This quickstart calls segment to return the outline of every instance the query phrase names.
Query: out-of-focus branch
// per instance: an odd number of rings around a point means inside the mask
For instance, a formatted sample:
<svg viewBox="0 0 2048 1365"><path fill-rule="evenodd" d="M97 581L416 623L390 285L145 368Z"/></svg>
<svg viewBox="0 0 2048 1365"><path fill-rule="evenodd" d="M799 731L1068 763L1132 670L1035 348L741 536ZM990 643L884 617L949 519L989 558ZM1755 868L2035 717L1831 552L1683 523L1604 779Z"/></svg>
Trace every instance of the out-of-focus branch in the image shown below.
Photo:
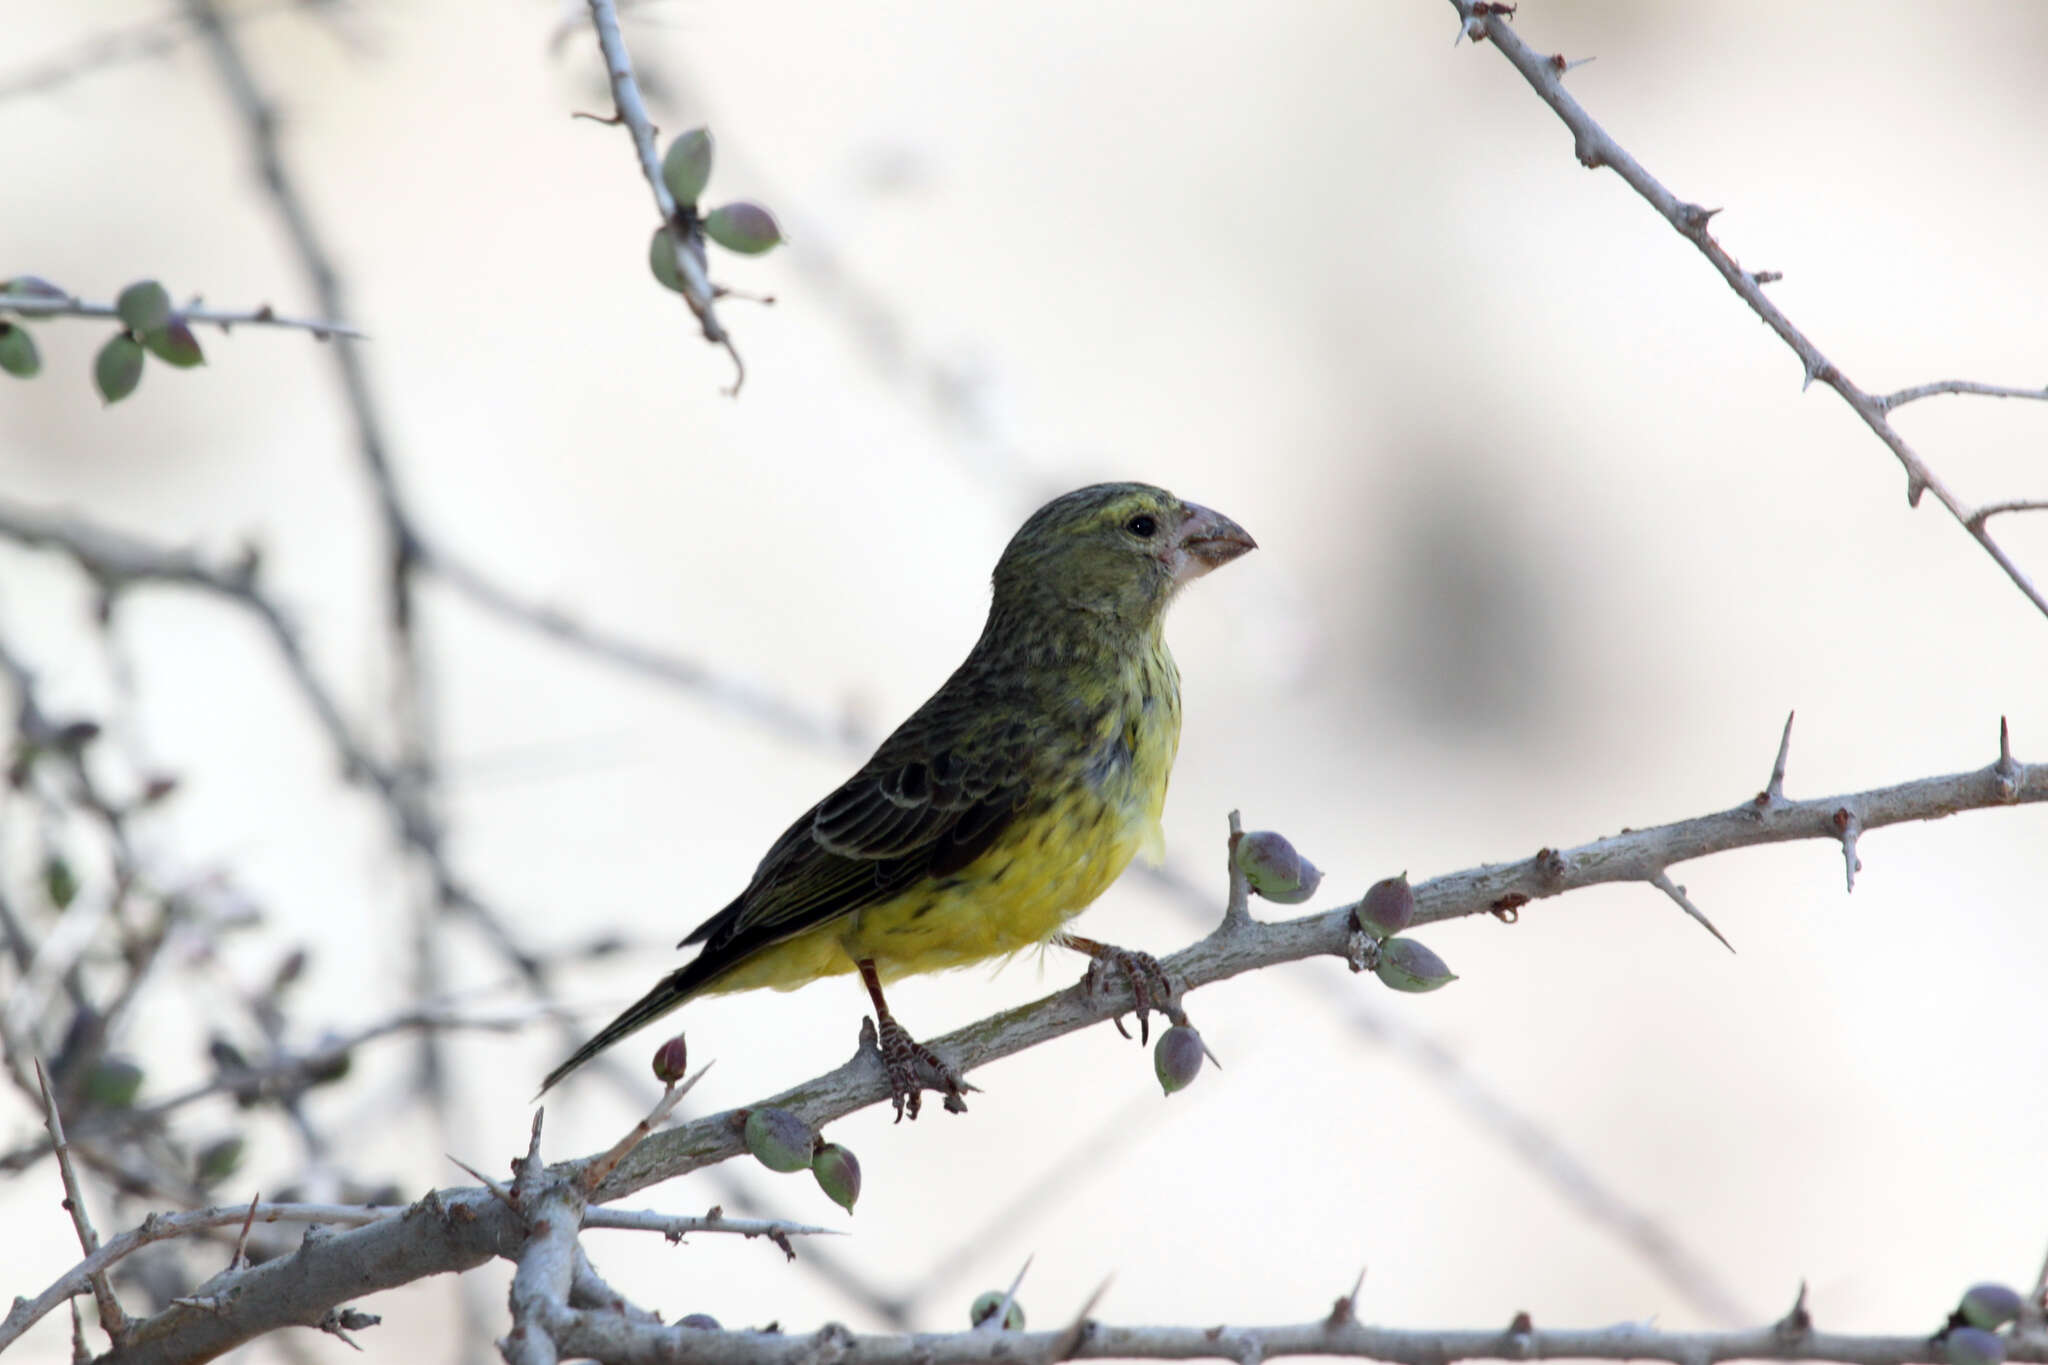
<svg viewBox="0 0 2048 1365"><path fill-rule="evenodd" d="M259 326L306 331L322 342L335 337L363 339L365 334L353 326L328 320L290 318L278 314L267 304L244 310L209 309L195 303L175 310L175 316L187 322L216 326L226 333L236 326ZM32 318L62 316L87 318L120 319L117 305L96 303L68 294L58 297L0 291L0 313Z"/></svg>
<svg viewBox="0 0 2048 1365"><path fill-rule="evenodd" d="M681 221L678 207L663 178L654 129L639 88L620 27L614 0L587 0L604 60L616 111L611 122L623 123L630 133L643 174L649 185L662 223L674 229ZM745 368L739 353L714 311L716 293L692 232L671 231L682 295L697 319L705 340L725 347L737 370L731 393L736 396L744 382Z"/></svg>
<svg viewBox="0 0 2048 1365"><path fill-rule="evenodd" d="M1717 212L1680 199L1631 156L1564 88L1563 77L1573 64L1560 55L1538 54L1521 39L1509 22L1514 6L1475 0L1449 0L1460 16L1462 36L1492 42L1574 135L1576 157L1587 168L1610 167L1708 260L1729 286L1801 360L1807 385L1818 380L1833 389L1893 454L1907 474L1907 502L1914 507L1929 490L2043 615L2048 615L2048 598L1987 530L1985 510L1969 505L1937 476L1888 419L1889 409L1939 392L2048 400L2048 389L2026 389L1950 380L1908 388L1888 396L1873 395L1853 383L1765 294L1763 286L1778 276L1744 269L1707 229Z"/></svg>
<svg viewBox="0 0 2048 1365"><path fill-rule="evenodd" d="M494 1018L473 1018L444 1009L408 1010L348 1034L324 1039L300 1053L283 1055L276 1060L241 1068L224 1068L219 1075L155 1103L129 1108L97 1111L75 1126L72 1136L83 1140L149 1127L192 1104L216 1095L298 1090L347 1063L353 1050L382 1037L419 1030L509 1032L523 1027L544 1010L531 1007L518 1013ZM14 1172L24 1169L51 1151L48 1140L24 1144L0 1156L0 1171Z"/></svg>
<svg viewBox="0 0 2048 1365"><path fill-rule="evenodd" d="M795 741L851 754L861 749L864 737L850 719L837 720L806 710L785 697L736 676L723 675L701 663L581 621L559 609L516 594L434 544L422 541L420 552L426 567L441 581L484 610L605 663L676 688L755 721L770 732Z"/></svg>
<svg viewBox="0 0 2048 1365"><path fill-rule="evenodd" d="M166 16L104 31L79 43L70 51L0 76L0 100L48 91L89 74L120 64L167 55L196 35L190 14ZM305 6L305 0L276 0L272 3L244 3L226 17L229 22L242 23Z"/></svg>

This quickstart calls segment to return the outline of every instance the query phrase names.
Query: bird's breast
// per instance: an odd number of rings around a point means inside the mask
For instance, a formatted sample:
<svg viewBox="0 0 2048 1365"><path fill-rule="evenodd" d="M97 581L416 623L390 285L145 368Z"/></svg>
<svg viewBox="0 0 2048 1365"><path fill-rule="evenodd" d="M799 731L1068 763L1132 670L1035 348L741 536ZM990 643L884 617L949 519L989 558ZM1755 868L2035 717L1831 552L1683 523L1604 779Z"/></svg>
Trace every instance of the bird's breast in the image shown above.
<svg viewBox="0 0 2048 1365"><path fill-rule="evenodd" d="M1163 645L1154 653L1127 661L1093 697L1077 695L1067 700L1085 704L1086 719L1040 757L1046 766L1033 803L987 852L952 877L860 914L843 938L848 953L874 959L884 979L977 962L1041 944L1099 896L1141 851L1155 859L1161 850L1160 817L1180 730L1178 674Z"/></svg>

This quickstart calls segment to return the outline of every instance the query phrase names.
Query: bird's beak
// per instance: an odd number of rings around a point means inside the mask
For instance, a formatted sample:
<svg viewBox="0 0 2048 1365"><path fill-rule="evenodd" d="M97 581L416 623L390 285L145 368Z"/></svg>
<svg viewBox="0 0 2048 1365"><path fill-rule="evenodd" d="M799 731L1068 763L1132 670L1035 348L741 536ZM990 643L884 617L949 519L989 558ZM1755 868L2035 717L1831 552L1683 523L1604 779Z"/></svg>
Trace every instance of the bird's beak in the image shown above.
<svg viewBox="0 0 2048 1365"><path fill-rule="evenodd" d="M1232 561L1256 548L1256 543L1245 530L1229 518L1209 509L1191 503L1186 505L1188 514L1180 529L1177 543L1184 554L1175 577L1178 582L1184 583Z"/></svg>

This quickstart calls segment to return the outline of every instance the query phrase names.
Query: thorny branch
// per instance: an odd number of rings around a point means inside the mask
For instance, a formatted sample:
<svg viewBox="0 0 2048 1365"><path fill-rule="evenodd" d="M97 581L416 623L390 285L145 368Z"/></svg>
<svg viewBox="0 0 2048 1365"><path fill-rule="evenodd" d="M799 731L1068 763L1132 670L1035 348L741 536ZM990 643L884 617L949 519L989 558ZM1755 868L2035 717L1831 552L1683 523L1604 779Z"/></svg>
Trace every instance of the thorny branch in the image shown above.
<svg viewBox="0 0 2048 1365"><path fill-rule="evenodd" d="M1800 358L1808 386L1818 380L1833 389L1894 455L1906 473L1908 505L1915 507L1929 490L2042 614L2048 615L2048 598L1989 532L1986 523L1992 511L2021 510L2019 503L1973 508L1936 475L1888 419L1892 408L1935 394L1948 393L2048 400L2048 388L2028 389L1949 380L1909 388L1887 396L1872 395L1851 381L1765 294L1763 286L1777 275L1745 270L1707 229L1717 212L1680 199L1623 149L1564 88L1563 77L1571 66L1563 57L1535 53L1509 25L1514 6L1473 0L1449 0L1460 16L1461 36L1491 41L1573 133L1577 158L1587 168L1610 167L1707 259L1728 285Z"/></svg>
<svg viewBox="0 0 2048 1365"><path fill-rule="evenodd" d="M1697 1365L1728 1360L1816 1360L1888 1365L1942 1361L1940 1347L1929 1337L1786 1332L1776 1325L1729 1332L1667 1332L1631 1323L1606 1328L1539 1330L1402 1330L1324 1319L1286 1326L1122 1326L1086 1321L1078 1333L969 1331L943 1334L856 1334L834 1323L813 1333L717 1332L636 1322L618 1314L571 1310L555 1315L548 1328L566 1355L595 1357L612 1365L648 1365L684 1359L696 1365L812 1365L819 1360L858 1360L864 1365L996 1365L1001 1362L1101 1359L1223 1360L1246 1365L1277 1357L1330 1356L1424 1365L1471 1359L1545 1360L1562 1359L1651 1360ZM2048 1359L2048 1340L2011 1341L2008 1359L2033 1362Z"/></svg>
<svg viewBox="0 0 2048 1365"><path fill-rule="evenodd" d="M2048 763L2025 764L2011 758L2008 744L1987 768L1814 800L1746 801L1728 810L1435 878L1415 887L1418 924L1514 909L1590 885L1653 880L1671 865L1731 850L1794 840L1840 840L1835 814L1851 810L1864 831L1991 807L2048 801ZM348 1299L433 1274L467 1270L494 1256L517 1260L527 1234L496 1195L473 1186L440 1191L399 1218L312 1241L286 1264L270 1262L244 1271L239 1293L252 1310L232 1324L174 1307L137 1328L137 1337L178 1338L181 1349L225 1350L273 1327L313 1319ZM1345 956L1352 933L1354 904L1287 920L1228 922L1162 964L1186 991L1258 969L1315 956ZM963 1072L1126 1012L1132 1004L1121 985L1094 995L1077 986L980 1021L932 1042L933 1048ZM742 1150L734 1113L725 1111L653 1135L639 1144L591 1194L603 1203L731 1157ZM815 1127L888 1097L879 1062L864 1051L834 1071L757 1103L788 1108ZM1693 1362L1758 1352L1755 1333L1705 1336L1552 1337L1529 1353L1620 1355ZM1925 1339L1811 1339L1828 1345L1783 1344L1766 1353L1780 1359L1813 1356L1883 1362L1926 1359ZM615 1353L588 1333L614 1330L609 1319L552 1315L541 1319L561 1352L617 1359L663 1359L651 1338ZM1475 1334L1373 1340L1388 1359L1428 1361L1499 1350L1501 1337ZM581 1182L596 1157L550 1167L550 1177ZM757 1361L776 1356L788 1338L768 1338L742 1349L769 1353L719 1357ZM1194 1346L1196 1333L1155 1354L1238 1355ZM1318 1337L1313 1350L1345 1355L1345 1342ZM1284 1335L1267 1344L1273 1354L1300 1353ZM1450 1342L1423 1357L1423 1341ZM123 1361L167 1358L143 1353L116 1357Z"/></svg>

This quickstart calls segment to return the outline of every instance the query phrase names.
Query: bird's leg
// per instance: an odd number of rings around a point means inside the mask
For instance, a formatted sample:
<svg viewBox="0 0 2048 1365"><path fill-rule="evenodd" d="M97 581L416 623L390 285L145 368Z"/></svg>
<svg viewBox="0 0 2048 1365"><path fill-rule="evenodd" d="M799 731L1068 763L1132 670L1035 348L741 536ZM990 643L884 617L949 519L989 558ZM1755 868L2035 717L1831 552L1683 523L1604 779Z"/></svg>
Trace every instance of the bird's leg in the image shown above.
<svg viewBox="0 0 2048 1365"><path fill-rule="evenodd" d="M898 1123L907 1115L915 1121L921 1108L921 1092L926 1089L943 1094L947 1112L966 1113L963 1091L976 1090L928 1047L916 1041L894 1018L885 1002L874 961L862 960L857 963L862 979L875 1006L876 1045L885 1070Z"/></svg>
<svg viewBox="0 0 2048 1365"><path fill-rule="evenodd" d="M1131 990L1140 1027L1140 1042L1149 1041L1149 1010L1157 1009L1175 1023L1184 1022L1185 1016L1177 1005L1178 993L1163 966L1151 954L1120 948L1077 935L1062 933L1053 938L1053 943L1087 954L1092 960L1082 982L1090 996L1099 996L1108 984L1112 972L1120 976ZM1120 1034L1128 1038L1120 1015L1112 1019Z"/></svg>

